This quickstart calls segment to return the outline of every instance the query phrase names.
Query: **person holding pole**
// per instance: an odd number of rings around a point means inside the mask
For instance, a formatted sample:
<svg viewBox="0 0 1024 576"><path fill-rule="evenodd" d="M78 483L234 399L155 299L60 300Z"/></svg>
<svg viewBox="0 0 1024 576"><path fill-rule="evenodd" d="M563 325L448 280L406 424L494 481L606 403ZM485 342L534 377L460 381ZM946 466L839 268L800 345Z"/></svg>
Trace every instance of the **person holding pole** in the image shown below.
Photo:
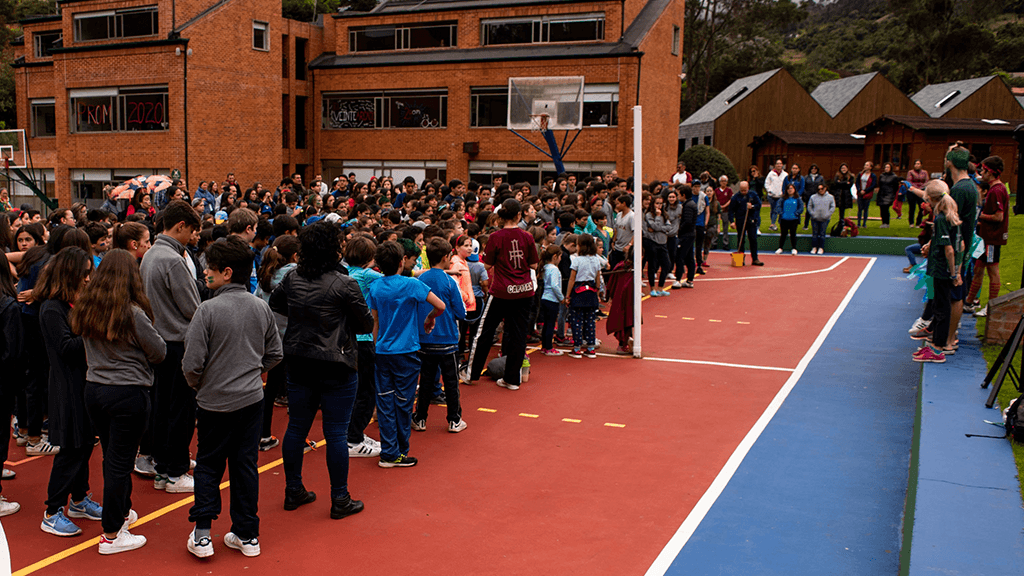
<svg viewBox="0 0 1024 576"><path fill-rule="evenodd" d="M761 206L761 199L757 194L750 190L748 182L742 180L738 186L738 190L734 195L730 203L730 207L732 214L733 226L739 224L739 233L737 239L737 251L744 252L744 236L749 240L753 266L764 266L763 262L758 259L757 233L756 222Z"/></svg>

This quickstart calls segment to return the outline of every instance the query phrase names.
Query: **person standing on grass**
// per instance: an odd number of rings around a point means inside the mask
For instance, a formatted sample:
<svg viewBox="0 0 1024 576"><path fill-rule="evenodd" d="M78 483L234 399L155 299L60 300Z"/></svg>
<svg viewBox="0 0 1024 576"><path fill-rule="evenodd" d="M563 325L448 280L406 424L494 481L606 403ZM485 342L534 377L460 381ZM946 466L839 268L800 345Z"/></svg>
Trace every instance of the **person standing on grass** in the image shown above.
<svg viewBox="0 0 1024 576"><path fill-rule="evenodd" d="M912 357L915 362L928 362L941 363L946 361L945 354L956 349L956 343L949 341L949 335L955 333L955 325L951 316L951 298L962 283L962 278L960 269L963 253L960 231L961 222L957 213L957 205L951 196L947 193L948 187L940 180L933 180L926 185L925 192L935 215L933 240L921 250L928 255L928 265L927 274L933 279L932 320L932 341L914 353Z"/></svg>
<svg viewBox="0 0 1024 576"><path fill-rule="evenodd" d="M857 190L857 225L860 227L866 227L868 218L868 214L871 200L877 187L878 179L873 173L873 163L868 160L864 165L861 173L855 178L855 182Z"/></svg>
<svg viewBox="0 0 1024 576"><path fill-rule="evenodd" d="M1008 237L1009 205L1009 198L1005 185L999 180L1005 164L1000 156L991 156L984 159L977 168L977 174L983 184L988 187L981 212L979 216L978 234L985 243L985 253L975 261L975 269L969 293L966 300L967 304L973 307L977 305L975 300L981 288L986 269L989 276L989 301L997 297L1001 286L1001 279L999 267L1001 246L1006 245ZM987 317L987 306L974 312L974 317Z"/></svg>
<svg viewBox="0 0 1024 576"><path fill-rule="evenodd" d="M43 340L50 363L49 382L49 400L50 442L62 448L54 457L47 490L46 510L40 527L44 532L63 537L79 535L82 531L71 519L102 520L102 507L89 497L89 463L94 447L95 433L86 411L84 393L87 366L83 338L71 332L68 316L81 290L88 282L93 269L92 257L81 248L69 247L62 250L50 260L33 292L33 300L41 303L39 317ZM71 502L64 513L70 495Z"/></svg>
<svg viewBox="0 0 1024 576"><path fill-rule="evenodd" d="M777 206L782 199L784 188L783 186L784 182L789 175L785 170L783 161L780 159L775 162L773 169L769 171L765 178L764 186L767 193L770 205L770 230L774 231L778 230L776 223L778 216L778 211Z"/></svg>
<svg viewBox="0 0 1024 576"><path fill-rule="evenodd" d="M319 410L322 414L322 425L326 446L326 463L330 479L332 504L330 516L336 520L363 510L362 502L352 499L348 487L349 452L346 437L358 387L356 334L369 333L372 328L372 319L357 282L339 269L341 245L338 227L326 222L318 222L301 229L300 235L299 261L295 270L287 274L271 295L269 303L271 310L289 317L283 343L287 373L289 422L282 445L286 483L284 509L290 511L316 500L316 493L306 490L302 476L303 459L307 436Z"/></svg>
<svg viewBox="0 0 1024 576"><path fill-rule="evenodd" d="M811 164L808 171L808 175L804 178L805 182L804 190L800 197L806 206L812 197L818 193L818 187L824 183L824 179L821 175L817 164ZM809 210L805 214L803 230L807 231L811 216Z"/></svg>
<svg viewBox="0 0 1024 576"><path fill-rule="evenodd" d="M781 231L779 239L779 247L776 251L776 254L782 254L784 250L785 242L787 234L791 240L792 255L797 255L796 242L796 232L800 221L800 217L804 210L804 205L795 184L791 183L786 186L785 195L782 201L780 211L780 223Z"/></svg>
<svg viewBox="0 0 1024 576"><path fill-rule="evenodd" d="M197 464L195 472L195 501L189 512L189 520L196 524L187 542L187 550L201 559L214 554L211 536L212 521L221 513L220 484L227 466L231 481L231 529L224 537L224 544L250 557L260 555L258 505L259 481L257 465L263 418L264 391L261 377L283 359L282 345L275 318L267 303L247 291L254 259L249 246L240 239L229 237L227 241L213 243L206 249L206 284L214 296L198 307L186 335L182 369L188 385L197 391Z"/></svg>
<svg viewBox="0 0 1024 576"><path fill-rule="evenodd" d="M139 548L146 544L145 536L130 533L128 529L139 517L131 508L132 470L142 436L150 421L150 395L147 390L153 386L154 376L152 365L164 362L166 345L153 323L153 314L134 255L118 248L107 254L75 302L69 317L71 331L82 336L88 365L84 395L87 413L100 440L103 453L103 480L102 535L99 545L99 554L114 554Z"/></svg>
<svg viewBox="0 0 1024 576"><path fill-rule="evenodd" d="M828 193L826 184L823 182L818 184L816 193L808 200L807 211L812 223L812 254L824 254L824 244L828 225L836 208L836 204L833 197Z"/></svg>
<svg viewBox="0 0 1024 576"><path fill-rule="evenodd" d="M887 161L883 166L882 174L878 178L878 195L877 200L880 210L882 223L880 228L887 229L890 223L890 207L894 205L899 195L901 181L897 175L893 172L893 164ZM897 210L898 216L901 212Z"/></svg>
<svg viewBox="0 0 1024 576"><path fill-rule="evenodd" d="M155 467L154 488L172 493L193 493L195 480L187 473L190 467L189 451L195 427L195 391L188 386L181 368L185 335L191 320L200 303L200 296L193 272L189 269L185 246L200 226L200 218L189 204L183 201L171 201L162 212L161 219L163 231L143 257L140 268L145 289L153 308L155 326L166 343L166 359L157 367L154 403L154 451Z"/></svg>
<svg viewBox="0 0 1024 576"><path fill-rule="evenodd" d="M841 164L830 185L830 192L836 203L840 221L845 220L845 211L853 206L853 197L851 191L854 185L854 175L850 171L848 166L845 162Z"/></svg>
<svg viewBox="0 0 1024 576"><path fill-rule="evenodd" d="M908 212L908 220L911 228L920 227L925 214L921 208L923 200L916 194L908 194L907 201L909 205ZM929 175L927 171L923 169L922 164L920 160L916 160L912 169L906 174L906 179L912 187L923 190L928 180ZM917 215L915 219L915 211L917 211Z"/></svg>
<svg viewBox="0 0 1024 576"><path fill-rule="evenodd" d="M968 172L970 152L962 146L952 146L945 158L952 184L949 189L949 194L956 203L958 217L960 221L959 238L965 245L964 250L970 249L976 230L978 208L982 205L979 192ZM949 342L951 346L957 345L956 331L961 318L968 289L972 279L968 272L966 263L960 268L961 280L954 288L950 297L951 304Z"/></svg>

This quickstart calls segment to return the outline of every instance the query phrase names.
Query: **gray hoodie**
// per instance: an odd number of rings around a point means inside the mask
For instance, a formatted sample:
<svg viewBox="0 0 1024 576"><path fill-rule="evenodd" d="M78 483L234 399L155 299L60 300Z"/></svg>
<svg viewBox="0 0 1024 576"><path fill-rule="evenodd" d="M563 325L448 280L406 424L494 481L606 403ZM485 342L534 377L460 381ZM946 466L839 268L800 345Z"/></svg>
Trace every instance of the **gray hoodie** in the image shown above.
<svg viewBox="0 0 1024 576"><path fill-rule="evenodd" d="M157 236L156 240L143 258L140 269L146 293L150 300L154 315L154 324L163 339L169 342L183 342L191 320L200 303L200 296L192 273L185 260L185 247L179 242L168 236L162 234Z"/></svg>
<svg viewBox="0 0 1024 576"><path fill-rule="evenodd" d="M230 283L218 289L212 298L199 306L187 331L182 369L189 385L197 391L197 404L202 409L215 412L229 412L241 409L263 399L263 388L261 374L276 366L283 358L282 344L273 313L266 302L248 292L245 285Z"/></svg>
<svg viewBox="0 0 1024 576"><path fill-rule="evenodd" d="M808 212L813 220L818 221L829 221L836 208L834 197L828 192L823 195L815 193L808 199Z"/></svg>

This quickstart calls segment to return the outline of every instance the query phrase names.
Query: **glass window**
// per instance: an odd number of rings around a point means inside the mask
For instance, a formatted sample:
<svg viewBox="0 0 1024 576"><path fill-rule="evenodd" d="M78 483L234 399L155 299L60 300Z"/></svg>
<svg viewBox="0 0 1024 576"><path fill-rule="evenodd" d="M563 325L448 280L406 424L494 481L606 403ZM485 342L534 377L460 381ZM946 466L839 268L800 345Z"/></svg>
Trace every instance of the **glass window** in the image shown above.
<svg viewBox="0 0 1024 576"><path fill-rule="evenodd" d="M306 55L307 45L307 39L303 38L295 38L295 78L298 80L306 80L307 54Z"/></svg>
<svg viewBox="0 0 1024 576"><path fill-rule="evenodd" d="M268 23L264 22L253 21L253 35L252 46L254 50L269 51L270 48L269 41Z"/></svg>
<svg viewBox="0 0 1024 576"><path fill-rule="evenodd" d="M112 89L88 89L70 92L70 131L74 133L128 131L160 131L168 129L167 90L166 86Z"/></svg>
<svg viewBox="0 0 1024 576"><path fill-rule="evenodd" d="M471 118L470 125L474 127L507 127L508 93L508 87L479 87L471 89Z"/></svg>
<svg viewBox="0 0 1024 576"><path fill-rule="evenodd" d="M439 48L457 46L457 23L442 23L423 26L409 26L405 32L405 41L402 47L408 49Z"/></svg>
<svg viewBox="0 0 1024 576"><path fill-rule="evenodd" d="M443 128L447 126L447 90L427 90L415 92L400 92L394 91L324 94L322 101L322 128L326 130L346 129L401 128Z"/></svg>
<svg viewBox="0 0 1024 576"><path fill-rule="evenodd" d="M589 84L584 86L583 120L581 125L596 127L618 125L618 110L619 88L617 84Z"/></svg>
<svg viewBox="0 0 1024 576"><path fill-rule="evenodd" d="M48 100L44 101L35 101L31 103L31 133L32 137L51 137L56 135L55 118L55 104L53 100Z"/></svg>
<svg viewBox="0 0 1024 576"><path fill-rule="evenodd" d="M377 26L354 29L350 29L350 51L355 52L393 50L397 49L397 37L398 35L394 26Z"/></svg>
<svg viewBox="0 0 1024 576"><path fill-rule="evenodd" d="M156 35L158 31L158 9L155 5L146 7L109 11L82 13L74 15L74 29L75 41L91 41L118 38L149 36Z"/></svg>
<svg viewBox="0 0 1024 576"><path fill-rule="evenodd" d="M282 50L282 78L289 78L289 35L282 35L282 40L281 44Z"/></svg>
<svg viewBox="0 0 1024 576"><path fill-rule="evenodd" d="M671 52L673 56L678 56L680 52L680 28L677 26L673 26L673 31Z"/></svg>
<svg viewBox="0 0 1024 576"><path fill-rule="evenodd" d="M62 46L62 31L52 31L33 33L34 54L36 58L42 58L51 56L49 49Z"/></svg>
<svg viewBox="0 0 1024 576"><path fill-rule="evenodd" d="M426 24L406 24L351 28L349 33L350 51L357 52L415 49L452 47L457 45L457 22L439 22Z"/></svg>
<svg viewBox="0 0 1024 576"><path fill-rule="evenodd" d="M481 45L488 45L541 43L552 42L575 42L604 40L604 14L576 14L564 16L485 21L481 22Z"/></svg>

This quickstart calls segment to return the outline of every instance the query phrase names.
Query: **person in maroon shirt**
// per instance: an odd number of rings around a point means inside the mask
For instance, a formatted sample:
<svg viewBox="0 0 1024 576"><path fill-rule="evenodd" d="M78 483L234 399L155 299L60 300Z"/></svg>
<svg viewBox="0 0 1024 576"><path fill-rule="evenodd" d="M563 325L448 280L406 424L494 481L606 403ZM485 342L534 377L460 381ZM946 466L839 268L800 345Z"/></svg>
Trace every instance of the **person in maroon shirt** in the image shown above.
<svg viewBox="0 0 1024 576"><path fill-rule="evenodd" d="M981 213L978 218L978 234L985 243L985 253L975 261L974 274L966 302L968 306L977 306L976 299L982 285L985 271L989 273L989 301L998 296L1001 283L999 267L1001 246L1006 244L1008 236L1009 198L1005 185L999 180L1005 164L1000 156L991 156L984 159L977 168L977 174L982 184L988 188ZM975 317L983 317L987 315L987 306L974 312Z"/></svg>
<svg viewBox="0 0 1024 576"><path fill-rule="evenodd" d="M733 196L733 192L729 186L729 180L728 176L722 175L719 179L719 186L713 191L720 206L720 212L719 212L721 219L720 232L718 239L722 244L722 249L729 249L728 231L730 227L730 204Z"/></svg>
<svg viewBox="0 0 1024 576"><path fill-rule="evenodd" d="M499 323L504 322L502 341L502 355L506 357L506 367L503 378L498 379L497 385L512 390L518 390L521 382L521 369L526 353L527 327L536 286L531 272L536 269L539 259L533 236L518 226L522 211L520 203L511 197L503 202L497 212L503 227L490 235L482 258L491 280L490 291L491 296L480 317L478 330L473 340L468 365L459 376L467 383L479 379L484 366Z"/></svg>
<svg viewBox="0 0 1024 576"><path fill-rule="evenodd" d="M908 220L911 228L920 227L924 216L924 209L921 208L922 200L915 194L907 194L907 200L909 207ZM914 187L923 190L929 178L928 172L922 168L922 164L920 160L916 160L911 170L907 172L906 180ZM918 212L915 220L915 210Z"/></svg>

